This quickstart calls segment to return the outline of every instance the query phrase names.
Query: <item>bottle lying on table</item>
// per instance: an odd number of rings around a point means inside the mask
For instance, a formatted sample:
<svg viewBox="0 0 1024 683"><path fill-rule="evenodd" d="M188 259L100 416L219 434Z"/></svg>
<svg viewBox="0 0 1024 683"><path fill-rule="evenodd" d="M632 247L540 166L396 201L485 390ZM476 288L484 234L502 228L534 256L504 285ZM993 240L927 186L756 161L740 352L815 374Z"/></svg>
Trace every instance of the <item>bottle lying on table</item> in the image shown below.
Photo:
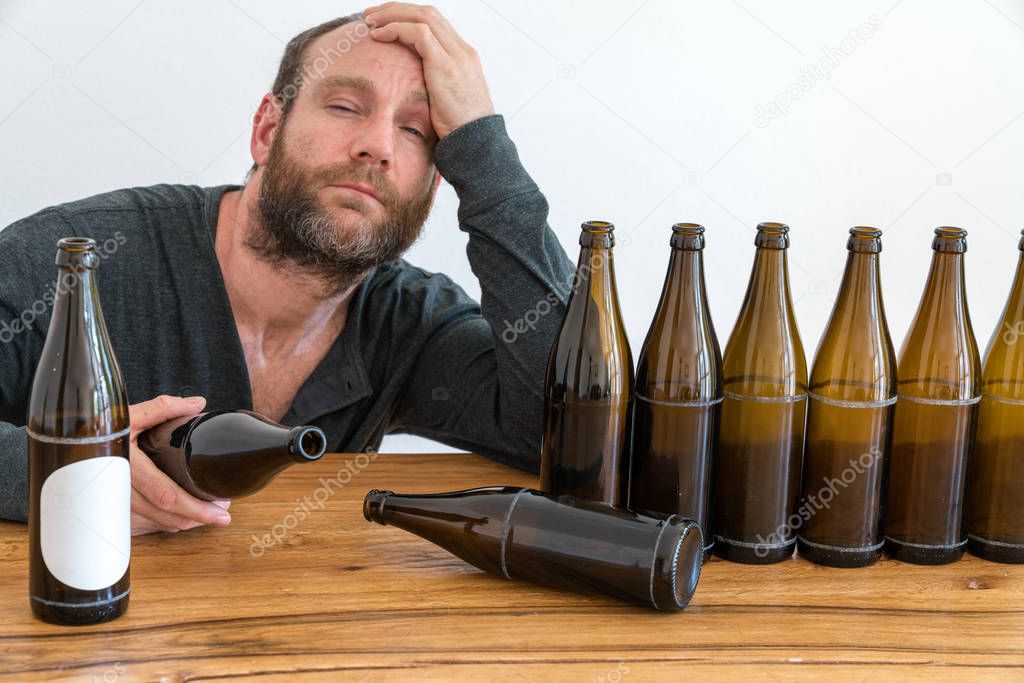
<svg viewBox="0 0 1024 683"><path fill-rule="evenodd" d="M149 455L157 466L193 496L206 500L224 500L247 496L263 488L281 471L294 464L315 461L325 453L327 443L324 431L314 426L286 427L252 411L227 411L221 410L170 420L143 433L138 440L140 448Z"/></svg>
<svg viewBox="0 0 1024 683"><path fill-rule="evenodd" d="M654 516L568 496L556 496L531 489L515 487L490 487L438 494L406 495L372 489L365 498L363 510L366 520L396 526L432 542L482 570L510 579L519 579L563 589L601 593L662 610L680 610L688 604L697 585L702 563L703 539L698 523L678 515Z"/></svg>

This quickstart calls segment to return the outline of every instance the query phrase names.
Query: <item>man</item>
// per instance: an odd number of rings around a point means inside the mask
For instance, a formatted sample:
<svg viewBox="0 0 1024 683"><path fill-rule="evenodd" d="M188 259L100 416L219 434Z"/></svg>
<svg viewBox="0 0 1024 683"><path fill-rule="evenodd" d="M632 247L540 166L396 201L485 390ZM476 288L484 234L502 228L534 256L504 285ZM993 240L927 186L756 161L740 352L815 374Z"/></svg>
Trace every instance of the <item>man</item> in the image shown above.
<svg viewBox="0 0 1024 683"><path fill-rule="evenodd" d="M213 409L251 408L287 425L314 423L328 432L330 451L376 450L385 432L410 432L476 451L516 467L536 469L542 423L545 364L569 291L573 268L547 224L547 203L523 168L490 99L477 55L433 7L388 3L309 29L288 43L274 85L254 116L251 138L252 169L245 185L208 188L169 185L121 190L46 209L0 231L0 328L8 338L0 347L0 517L25 520L27 509L25 416L49 315L26 316L53 284L55 243L62 236L88 236L107 246L98 277L106 322L126 380L131 408L132 532L173 531L230 522L229 501L207 502L193 498L157 469L135 443L138 433L165 420ZM467 253L483 294L479 305L445 275L428 273L398 258L416 240L443 175L459 194L459 228L469 234ZM543 301L551 311L511 336L507 329Z"/></svg>

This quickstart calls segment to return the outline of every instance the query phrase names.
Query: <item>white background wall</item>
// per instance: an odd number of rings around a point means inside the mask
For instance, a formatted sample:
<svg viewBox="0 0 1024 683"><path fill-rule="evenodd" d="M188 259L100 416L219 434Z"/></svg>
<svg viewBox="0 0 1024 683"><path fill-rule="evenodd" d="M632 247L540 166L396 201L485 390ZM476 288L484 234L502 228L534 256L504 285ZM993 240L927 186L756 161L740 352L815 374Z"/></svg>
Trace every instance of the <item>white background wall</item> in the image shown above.
<svg viewBox="0 0 1024 683"><path fill-rule="evenodd" d="M782 220L792 227L791 272L797 313L808 354L812 355L834 299L845 256L846 229L856 224L884 229L883 280L890 326L898 346L916 306L930 258L931 229L939 225L959 225L969 230L968 288L975 329L984 346L1001 310L1017 258L1016 243L1024 221L1024 0L894 0L834 3L743 0L738 2L437 0L436 5L480 52L498 111L505 115L526 165L551 203L550 223L575 261L579 222L591 218L609 219L630 239L617 256L619 289L634 354L638 354L663 283L669 225L678 221L697 221L708 227L707 276L715 322L724 346L743 296L752 256L753 225L762 220ZM52 204L124 186L180 182L208 185L240 181L249 165L248 143L251 114L272 80L286 39L328 18L363 9L359 4L332 2L109 0L102 2L1 0L0 22L0 226ZM480 291L466 261L450 256L466 239L456 228L456 195L445 185L425 234L408 257L425 268L448 272L474 296ZM385 450L440 450L437 444L409 437L388 437ZM756 118L758 110L788 91L785 115ZM806 73L822 59L832 64L828 79ZM872 22L858 41L849 34Z"/></svg>

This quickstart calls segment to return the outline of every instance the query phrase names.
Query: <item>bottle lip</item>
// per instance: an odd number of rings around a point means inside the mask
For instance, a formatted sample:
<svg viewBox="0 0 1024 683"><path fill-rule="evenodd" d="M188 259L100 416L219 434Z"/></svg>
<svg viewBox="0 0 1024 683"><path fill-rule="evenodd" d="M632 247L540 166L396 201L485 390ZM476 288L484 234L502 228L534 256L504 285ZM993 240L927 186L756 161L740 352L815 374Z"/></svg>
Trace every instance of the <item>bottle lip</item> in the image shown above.
<svg viewBox="0 0 1024 683"><path fill-rule="evenodd" d="M953 253L963 253L967 251L966 237L968 233L965 229L951 226L941 226L934 229L934 236L932 244L932 249L938 252Z"/></svg>
<svg viewBox="0 0 1024 683"><path fill-rule="evenodd" d="M672 225L672 231L676 234L697 236L705 234L705 227L696 223L676 223Z"/></svg>
<svg viewBox="0 0 1024 683"><path fill-rule="evenodd" d="M93 269L98 265L99 260L96 251L97 244L93 238L73 236L61 238L57 243L58 250L55 262L57 266L62 267Z"/></svg>
<svg viewBox="0 0 1024 683"><path fill-rule="evenodd" d="M326 450L327 442L325 433L319 427L309 426L298 427L293 440L295 447L296 454L309 461L314 461L323 456Z"/></svg>
<svg viewBox="0 0 1024 683"><path fill-rule="evenodd" d="M611 222L600 220L589 220L581 223L581 229L588 232L605 233L609 233L614 231L614 226Z"/></svg>
<svg viewBox="0 0 1024 683"><path fill-rule="evenodd" d="M784 249L788 248L790 243L788 234L790 229L788 225L780 222L762 222L757 225L757 232L755 238L755 246L762 248L773 249Z"/></svg>
<svg viewBox="0 0 1024 683"><path fill-rule="evenodd" d="M390 496L395 494L389 490L384 490L372 489L366 495L364 501L363 510L364 518L370 522L376 522L382 525L386 525L383 519L383 507L386 499Z"/></svg>
<svg viewBox="0 0 1024 683"><path fill-rule="evenodd" d="M882 231L876 228L868 226L856 226L849 229L850 236L847 243L848 250L852 252L869 253L879 253L882 249L881 241Z"/></svg>
<svg viewBox="0 0 1024 683"><path fill-rule="evenodd" d="M702 225L695 223L677 223L672 226L672 234L670 240L670 244L671 248L691 251L702 250L705 245L705 229Z"/></svg>
<svg viewBox="0 0 1024 683"><path fill-rule="evenodd" d="M758 232L772 234L787 235L790 229L788 225L780 222L762 222L757 225Z"/></svg>
<svg viewBox="0 0 1024 683"><path fill-rule="evenodd" d="M590 220L582 223L579 244L584 247L606 248L610 249L615 246L614 226L611 222L600 220Z"/></svg>

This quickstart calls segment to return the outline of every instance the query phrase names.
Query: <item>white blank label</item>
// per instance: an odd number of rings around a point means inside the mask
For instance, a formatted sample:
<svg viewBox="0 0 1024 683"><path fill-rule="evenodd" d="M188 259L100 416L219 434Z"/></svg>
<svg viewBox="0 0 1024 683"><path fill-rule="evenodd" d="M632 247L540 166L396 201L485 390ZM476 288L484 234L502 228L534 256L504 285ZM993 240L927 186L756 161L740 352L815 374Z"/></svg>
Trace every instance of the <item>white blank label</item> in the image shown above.
<svg viewBox="0 0 1024 683"><path fill-rule="evenodd" d="M104 456L79 461L57 469L47 478L42 487L40 502L40 541L43 560L53 576L70 587L82 590L96 590L110 587L123 576L129 565L130 549L130 502L131 490L130 467L127 459L114 456Z"/></svg>

